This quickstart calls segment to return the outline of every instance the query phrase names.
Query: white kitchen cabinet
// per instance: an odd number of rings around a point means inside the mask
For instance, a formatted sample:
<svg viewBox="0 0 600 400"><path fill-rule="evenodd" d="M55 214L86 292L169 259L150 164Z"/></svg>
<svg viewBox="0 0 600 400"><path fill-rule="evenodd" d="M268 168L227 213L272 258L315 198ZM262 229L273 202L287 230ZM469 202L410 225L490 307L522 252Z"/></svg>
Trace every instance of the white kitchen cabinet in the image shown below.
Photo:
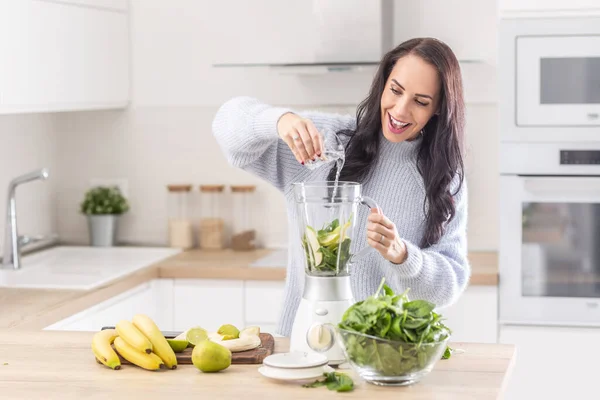
<svg viewBox="0 0 600 400"><path fill-rule="evenodd" d="M459 300L452 306L438 310L446 319L445 323L453 330L452 341L464 342L497 343L497 314L497 286L484 286L474 285L467 288ZM244 302L245 325L259 325L264 332L275 333L284 299L284 281L245 281Z"/></svg>
<svg viewBox="0 0 600 400"><path fill-rule="evenodd" d="M499 343L516 345L516 358L512 373L507 382L505 398L513 400L543 399L547 400L571 398L592 399L598 398L597 391L597 361L600 357L600 328L553 327L547 326L515 326L501 325L499 332Z"/></svg>
<svg viewBox="0 0 600 400"><path fill-rule="evenodd" d="M389 8L384 0L352 0L298 1L261 0L252 2L240 1L236 2L234 8L230 2L214 2L210 10L221 18L227 18L227 24L215 24L210 32L212 36L219 38L220 46L229 50L220 54L214 64L286 64L364 62L375 62L379 60L391 37L391 29L384 31L383 26L388 26L386 18Z"/></svg>
<svg viewBox="0 0 600 400"><path fill-rule="evenodd" d="M259 326L262 332L275 333L283 300L284 282L273 281L206 280L202 279L175 279L173 286L174 307L173 311L174 325L174 330L181 331L193 326L201 326L210 331L215 331L223 324L230 323L241 329L248 326Z"/></svg>
<svg viewBox="0 0 600 400"><path fill-rule="evenodd" d="M118 321L124 319L131 320L134 315L138 313L146 314L154 320L161 329L168 330L172 328L169 315L172 306L170 294L171 290L168 286L169 280L154 280L142 284L60 321L45 328L47 330L98 331L104 326L115 326Z"/></svg>
<svg viewBox="0 0 600 400"><path fill-rule="evenodd" d="M497 326L498 310L497 303L498 293L497 286L484 286L474 285L468 287L456 303L448 307L437 310L446 320L443 322L453 331L451 341L458 342L497 343Z"/></svg>
<svg viewBox="0 0 600 400"><path fill-rule="evenodd" d="M126 107L129 101L130 71L129 20L128 0L73 0L69 2L37 0L1 0L0 5L0 114L11 113L64 111L118 108Z"/></svg>
<svg viewBox="0 0 600 400"><path fill-rule="evenodd" d="M544 15L549 13L555 15L588 15L595 12L597 15L600 10L600 2L597 0L572 0L568 1L562 0L498 0L498 7L501 16L516 15L520 13L532 16L536 14Z"/></svg>
<svg viewBox="0 0 600 400"><path fill-rule="evenodd" d="M450 46L458 59L462 61L479 61L484 60L492 63L496 57L496 35L497 5L496 0L462 0L458 1L436 0L418 0L420 1L396 3L394 11L395 35L396 45L412 37L434 37L443 41Z"/></svg>
<svg viewBox="0 0 600 400"><path fill-rule="evenodd" d="M245 326L256 325L260 326L262 331L274 334L276 329L284 299L284 289L285 283L282 281L247 281L245 284L244 296L245 318Z"/></svg>
<svg viewBox="0 0 600 400"><path fill-rule="evenodd" d="M240 280L202 279L175 279L173 283L173 330L182 331L194 326L200 326L210 331L215 331L223 324L232 324L241 328L245 325L244 308L244 282Z"/></svg>

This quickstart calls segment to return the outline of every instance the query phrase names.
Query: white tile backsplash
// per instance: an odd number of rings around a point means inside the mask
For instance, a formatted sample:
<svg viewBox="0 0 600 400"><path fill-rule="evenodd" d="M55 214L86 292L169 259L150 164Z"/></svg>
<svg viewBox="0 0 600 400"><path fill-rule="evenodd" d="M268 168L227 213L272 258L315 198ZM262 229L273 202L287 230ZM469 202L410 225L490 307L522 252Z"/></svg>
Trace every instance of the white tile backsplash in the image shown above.
<svg viewBox="0 0 600 400"><path fill-rule="evenodd" d="M40 234L47 235L57 231L56 194L57 183L61 178L57 168L57 136L55 130L55 116L51 114L16 114L12 115L0 115L0 141L1 145L0 166L0 237L4 239L6 212L7 190L9 182L17 176L45 167L50 169L49 179L45 181L34 181L19 186L16 191L17 211L19 234L36 235ZM3 246L3 239L0 243L0 251Z"/></svg>

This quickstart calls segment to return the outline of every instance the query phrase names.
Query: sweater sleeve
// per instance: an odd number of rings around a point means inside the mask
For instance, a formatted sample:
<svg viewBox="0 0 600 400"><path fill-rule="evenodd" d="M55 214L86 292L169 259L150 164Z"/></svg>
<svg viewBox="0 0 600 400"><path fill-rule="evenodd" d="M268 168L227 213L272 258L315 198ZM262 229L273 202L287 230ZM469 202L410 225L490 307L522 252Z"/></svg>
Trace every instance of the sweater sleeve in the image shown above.
<svg viewBox="0 0 600 400"><path fill-rule="evenodd" d="M384 264L384 276L397 287L410 288L409 299L424 299L436 304L437 308L442 308L450 305L455 302L467 286L470 276L470 266L468 262L466 232L468 199L466 179L464 180L460 190L454 197L456 208L455 216L446 226L444 234L436 244L424 249L409 241L402 239L406 245L408 255L406 260L401 264L394 264L390 262Z"/></svg>
<svg viewBox="0 0 600 400"><path fill-rule="evenodd" d="M281 116L288 112L292 112L304 118L310 119L319 131L326 128L338 131L344 129L354 129L355 121L353 116L313 111L297 112L287 108L273 107L263 103L254 98L242 96L233 98L222 105L217 112L212 124L213 133L216 139L231 165L248 171L269 182L279 189L283 191L292 183L300 180L311 172L298 162L285 142L279 138L277 131L277 124Z"/></svg>

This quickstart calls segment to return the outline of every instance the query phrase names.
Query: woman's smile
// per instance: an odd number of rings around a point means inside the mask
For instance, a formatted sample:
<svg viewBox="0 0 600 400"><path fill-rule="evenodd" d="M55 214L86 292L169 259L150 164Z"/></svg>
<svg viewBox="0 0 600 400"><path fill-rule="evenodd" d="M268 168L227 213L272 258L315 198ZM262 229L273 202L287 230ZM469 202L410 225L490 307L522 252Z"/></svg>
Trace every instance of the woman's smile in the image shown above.
<svg viewBox="0 0 600 400"><path fill-rule="evenodd" d="M407 131L411 126L412 125L410 122L406 122L400 119L397 119L393 117L389 112L388 115L388 127L390 131L394 134L398 135L403 133Z"/></svg>

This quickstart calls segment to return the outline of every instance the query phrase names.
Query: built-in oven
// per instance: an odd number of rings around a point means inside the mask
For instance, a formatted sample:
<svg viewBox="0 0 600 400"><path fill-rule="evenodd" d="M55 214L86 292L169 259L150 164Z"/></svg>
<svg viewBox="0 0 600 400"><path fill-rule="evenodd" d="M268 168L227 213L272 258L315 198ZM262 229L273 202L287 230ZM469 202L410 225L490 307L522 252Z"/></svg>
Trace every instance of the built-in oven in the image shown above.
<svg viewBox="0 0 600 400"><path fill-rule="evenodd" d="M499 312L501 322L507 324L564 325L600 325L600 176L571 177L567 176L531 176L505 175L500 177L501 209L501 242L499 256L500 271ZM600 149L597 153L600 158Z"/></svg>
<svg viewBox="0 0 600 400"><path fill-rule="evenodd" d="M501 156L501 171L499 189L500 230L499 241L499 316L501 324L568 325L600 325L600 141L593 143L504 144Z"/></svg>

